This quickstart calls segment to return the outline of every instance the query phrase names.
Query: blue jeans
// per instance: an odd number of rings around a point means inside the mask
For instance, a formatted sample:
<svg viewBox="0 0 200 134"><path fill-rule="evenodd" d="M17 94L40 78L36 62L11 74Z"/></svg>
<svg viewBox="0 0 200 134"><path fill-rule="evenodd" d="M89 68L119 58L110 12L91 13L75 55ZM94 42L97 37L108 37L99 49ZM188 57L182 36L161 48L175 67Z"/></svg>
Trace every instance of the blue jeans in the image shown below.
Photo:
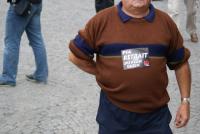
<svg viewBox="0 0 200 134"><path fill-rule="evenodd" d="M120 108L111 103L108 99L106 95L103 91L101 91L99 108L98 111L96 119L99 125L99 130L98 134L172 134L172 132L169 126L169 124L171 120L171 114L169 110L167 105L162 107L161 108L149 113L140 113L130 112Z"/></svg>
<svg viewBox="0 0 200 134"><path fill-rule="evenodd" d="M29 42L30 46L32 47L35 58L36 69L34 73L33 74L35 78L36 79L42 81L47 81L48 73L48 69L46 51L44 44L43 39L41 32L41 29L40 16L42 8L42 4L33 4L31 8L31 12L29 15L25 16L20 16L15 13L12 4L7 12L5 38L5 43L3 65L3 73L1 77L0 75L0 81L3 81L12 83L16 83L17 70L18 66L19 56L19 50L21 38L24 31L26 32Z"/></svg>

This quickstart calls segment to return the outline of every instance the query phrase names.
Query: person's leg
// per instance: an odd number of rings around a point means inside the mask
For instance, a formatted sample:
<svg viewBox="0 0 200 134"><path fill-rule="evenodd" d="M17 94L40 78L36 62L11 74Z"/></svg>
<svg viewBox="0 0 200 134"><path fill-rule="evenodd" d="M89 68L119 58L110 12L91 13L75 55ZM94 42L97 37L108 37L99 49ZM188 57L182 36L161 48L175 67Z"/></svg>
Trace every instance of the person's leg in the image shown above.
<svg viewBox="0 0 200 134"><path fill-rule="evenodd" d="M8 83L15 85L16 81L17 69L19 57L19 49L20 45L21 37L24 31L26 23L27 23L27 18L26 18L16 15L12 6L11 5L7 13L5 33L5 45L3 59L3 72L1 76L0 77L0 85L2 85Z"/></svg>
<svg viewBox="0 0 200 134"><path fill-rule="evenodd" d="M127 111L121 109L111 103L108 99L106 95L103 91L101 91L100 98L99 107L96 119L97 123L98 121L99 126L99 130L98 134L133 134L133 132L129 131L129 123L131 119L131 113Z"/></svg>
<svg viewBox="0 0 200 134"><path fill-rule="evenodd" d="M180 0L168 0L168 15L169 13L170 17L172 17L172 18L175 22L178 27L180 27L179 11L180 5Z"/></svg>
<svg viewBox="0 0 200 134"><path fill-rule="evenodd" d="M114 5L114 0L95 0L95 6L96 12L98 12L106 8L110 7Z"/></svg>
<svg viewBox="0 0 200 134"><path fill-rule="evenodd" d="M149 113L140 114L136 113L132 113L132 118L131 116L132 123L131 127L132 125L131 131L136 133L137 134L172 134L172 131L169 125L171 121L171 114L169 110L168 106L164 106L159 109Z"/></svg>
<svg viewBox="0 0 200 134"><path fill-rule="evenodd" d="M196 0L184 0L185 6L186 4L187 14L186 29L188 33L189 33L191 37L191 41L194 42L198 42L198 38L196 32L197 28L196 27L196 9L197 11L196 6Z"/></svg>
<svg viewBox="0 0 200 134"><path fill-rule="evenodd" d="M32 47L35 58L36 69L34 73L33 74L33 79L37 80L39 82L47 82L48 73L48 69L47 60L46 51L42 35L41 30L40 16L42 8L42 4L36 4L32 6L32 11L33 9L34 14L26 27L26 31L29 41L30 46Z"/></svg>

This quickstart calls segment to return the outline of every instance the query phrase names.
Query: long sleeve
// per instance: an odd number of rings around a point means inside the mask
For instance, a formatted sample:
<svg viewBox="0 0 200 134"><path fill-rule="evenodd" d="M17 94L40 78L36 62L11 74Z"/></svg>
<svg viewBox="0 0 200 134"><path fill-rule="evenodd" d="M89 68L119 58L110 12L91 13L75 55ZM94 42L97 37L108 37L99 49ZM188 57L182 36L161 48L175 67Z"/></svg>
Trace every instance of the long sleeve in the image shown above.
<svg viewBox="0 0 200 134"><path fill-rule="evenodd" d="M92 70L95 70L95 61L93 60L95 52L96 52L95 47L95 28L94 20L92 18L86 25L86 27L78 32L78 35L73 39L75 40L71 40L69 46L70 50L73 54L75 57L76 62L72 62L75 64L80 68L85 71L88 72L95 72ZM88 69L85 69L86 68Z"/></svg>
<svg viewBox="0 0 200 134"><path fill-rule="evenodd" d="M175 23L173 22L171 22L170 25L171 40L170 41L169 48L167 56L167 63L168 67L172 70L176 69L183 65L187 60L188 62L188 60L190 56L190 51L186 48L184 47L183 43L183 39Z"/></svg>

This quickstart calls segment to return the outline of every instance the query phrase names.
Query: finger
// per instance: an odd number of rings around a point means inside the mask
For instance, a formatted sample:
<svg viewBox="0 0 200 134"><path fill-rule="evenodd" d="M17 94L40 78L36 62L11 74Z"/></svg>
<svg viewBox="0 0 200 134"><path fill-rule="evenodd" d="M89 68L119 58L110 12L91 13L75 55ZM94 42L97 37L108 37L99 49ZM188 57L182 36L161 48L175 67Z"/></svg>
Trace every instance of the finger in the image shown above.
<svg viewBox="0 0 200 134"><path fill-rule="evenodd" d="M186 126L186 125L188 121L187 119L182 118L179 120L180 121L176 123L176 127L179 128Z"/></svg>
<svg viewBox="0 0 200 134"><path fill-rule="evenodd" d="M175 120L175 124L179 124L181 119L181 114L180 116L179 112L177 112Z"/></svg>
<svg viewBox="0 0 200 134"><path fill-rule="evenodd" d="M175 124L176 128L180 128L182 126L182 122L180 121L179 121L175 122Z"/></svg>
<svg viewBox="0 0 200 134"><path fill-rule="evenodd" d="M176 125L176 128L180 128L183 127L184 123L184 121L178 120L175 125Z"/></svg>
<svg viewBox="0 0 200 134"><path fill-rule="evenodd" d="M183 118L182 121L182 127L186 126L189 120L188 118Z"/></svg>
<svg viewBox="0 0 200 134"><path fill-rule="evenodd" d="M183 121L181 122L177 125L177 128L181 128L185 126L187 124Z"/></svg>
<svg viewBox="0 0 200 134"><path fill-rule="evenodd" d="M178 112L175 120L175 125L177 128L181 127L182 121L181 116Z"/></svg>

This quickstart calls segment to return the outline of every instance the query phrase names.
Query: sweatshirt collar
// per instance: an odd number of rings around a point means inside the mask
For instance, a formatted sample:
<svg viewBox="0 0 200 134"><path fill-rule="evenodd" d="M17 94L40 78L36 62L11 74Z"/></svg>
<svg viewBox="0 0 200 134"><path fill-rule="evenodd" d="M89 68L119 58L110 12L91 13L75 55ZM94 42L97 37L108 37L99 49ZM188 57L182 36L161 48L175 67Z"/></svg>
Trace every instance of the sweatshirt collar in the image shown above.
<svg viewBox="0 0 200 134"><path fill-rule="evenodd" d="M134 19L134 18L126 14L122 9L122 2L121 2L117 5L118 13L118 14L120 18L124 23L132 19ZM150 22L154 22L153 21L155 17L155 9L153 5L151 3L149 7L150 10L148 15L144 17L143 17L146 21Z"/></svg>

